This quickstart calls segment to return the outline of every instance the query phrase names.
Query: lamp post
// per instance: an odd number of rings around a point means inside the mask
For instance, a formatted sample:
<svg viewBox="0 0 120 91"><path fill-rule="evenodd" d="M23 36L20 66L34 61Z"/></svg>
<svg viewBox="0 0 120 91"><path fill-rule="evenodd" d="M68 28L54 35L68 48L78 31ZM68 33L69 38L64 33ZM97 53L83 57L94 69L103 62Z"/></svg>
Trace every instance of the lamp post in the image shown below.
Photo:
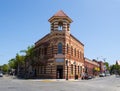
<svg viewBox="0 0 120 91"><path fill-rule="evenodd" d="M68 80L68 60L66 60L67 71L66 80Z"/></svg>

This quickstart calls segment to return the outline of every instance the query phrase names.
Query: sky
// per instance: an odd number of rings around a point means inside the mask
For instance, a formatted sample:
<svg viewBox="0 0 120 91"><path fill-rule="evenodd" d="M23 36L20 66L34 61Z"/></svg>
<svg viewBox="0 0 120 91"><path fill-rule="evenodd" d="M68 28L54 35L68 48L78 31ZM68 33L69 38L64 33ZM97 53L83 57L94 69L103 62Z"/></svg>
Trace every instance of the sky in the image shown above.
<svg viewBox="0 0 120 91"><path fill-rule="evenodd" d="M120 35L120 0L0 0L0 65L7 64L10 59L15 57L16 53L20 53L21 50L25 50L29 46L34 45L35 42L47 34L50 33L50 24L47 20L54 15L57 11L62 10L74 21L71 24L70 30L73 35L84 44L84 56L90 59L95 59L102 60L104 59L111 64L115 64L116 60L120 60Z"/></svg>

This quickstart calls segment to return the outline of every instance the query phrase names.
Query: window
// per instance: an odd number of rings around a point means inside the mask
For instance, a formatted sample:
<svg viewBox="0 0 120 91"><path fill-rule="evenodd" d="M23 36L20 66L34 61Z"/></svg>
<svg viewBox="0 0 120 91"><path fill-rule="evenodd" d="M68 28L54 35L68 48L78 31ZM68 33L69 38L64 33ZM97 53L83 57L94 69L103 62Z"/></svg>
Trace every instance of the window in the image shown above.
<svg viewBox="0 0 120 91"><path fill-rule="evenodd" d="M81 50L80 52L80 60L81 58Z"/></svg>
<svg viewBox="0 0 120 91"><path fill-rule="evenodd" d="M39 74L39 67L37 67L37 74ZM31 72L30 71L30 73L31 73Z"/></svg>
<svg viewBox="0 0 120 91"><path fill-rule="evenodd" d="M58 30L62 30L62 26L58 26Z"/></svg>
<svg viewBox="0 0 120 91"><path fill-rule="evenodd" d="M80 69L78 65L78 73L78 75L80 71L79 70Z"/></svg>
<svg viewBox="0 0 120 91"><path fill-rule="evenodd" d="M79 49L78 51L78 59L79 57Z"/></svg>
<svg viewBox="0 0 120 91"><path fill-rule="evenodd" d="M69 51L68 43L67 45L67 55L68 53L68 49Z"/></svg>
<svg viewBox="0 0 120 91"><path fill-rule="evenodd" d="M71 64L71 74L73 74L73 64Z"/></svg>
<svg viewBox="0 0 120 91"><path fill-rule="evenodd" d="M79 67L80 70L78 71L81 73L79 73L82 77L82 66Z"/></svg>
<svg viewBox="0 0 120 91"><path fill-rule="evenodd" d="M58 30L63 30L63 24L64 23L60 22L58 24Z"/></svg>
<svg viewBox="0 0 120 91"><path fill-rule="evenodd" d="M43 72L42 70L43 70L41 65L40 67L40 74L44 73Z"/></svg>
<svg viewBox="0 0 120 91"><path fill-rule="evenodd" d="M47 55L47 48L45 46L44 51L44 55Z"/></svg>
<svg viewBox="0 0 120 91"><path fill-rule="evenodd" d="M58 54L62 54L62 43L59 43L58 46Z"/></svg>
<svg viewBox="0 0 120 91"><path fill-rule="evenodd" d="M41 55L41 48L39 48L39 55Z"/></svg>
<svg viewBox="0 0 120 91"><path fill-rule="evenodd" d="M76 56L76 47L74 50L74 56Z"/></svg>
<svg viewBox="0 0 120 91"><path fill-rule="evenodd" d="M41 52L42 56L44 53L44 49L42 47Z"/></svg>
<svg viewBox="0 0 120 91"><path fill-rule="evenodd" d="M53 57L53 52L54 54L53 49L54 51L53 43L51 48L52 54Z"/></svg>
<svg viewBox="0 0 120 91"><path fill-rule="evenodd" d="M51 75L52 73L52 64L51 66Z"/></svg>
<svg viewBox="0 0 120 91"><path fill-rule="evenodd" d="M44 74L46 74L46 66L44 66Z"/></svg>
<svg viewBox="0 0 120 91"><path fill-rule="evenodd" d="M82 65L80 68L80 72L82 73Z"/></svg>
<svg viewBox="0 0 120 91"><path fill-rule="evenodd" d="M71 46L71 54L73 57L73 48Z"/></svg>

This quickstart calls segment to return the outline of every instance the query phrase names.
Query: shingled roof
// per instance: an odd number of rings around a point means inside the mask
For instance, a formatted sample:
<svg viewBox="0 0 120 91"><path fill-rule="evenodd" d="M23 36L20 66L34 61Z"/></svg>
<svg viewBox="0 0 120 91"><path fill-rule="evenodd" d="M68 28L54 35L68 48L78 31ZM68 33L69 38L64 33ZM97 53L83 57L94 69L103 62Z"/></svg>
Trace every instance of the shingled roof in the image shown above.
<svg viewBox="0 0 120 91"><path fill-rule="evenodd" d="M58 16L69 17L61 10L59 11L55 14L52 16Z"/></svg>
<svg viewBox="0 0 120 91"><path fill-rule="evenodd" d="M68 14L66 14L61 10L60 10L52 16L48 21L50 22L55 18L65 18L69 20L71 23L72 21L72 19L71 18L66 15Z"/></svg>

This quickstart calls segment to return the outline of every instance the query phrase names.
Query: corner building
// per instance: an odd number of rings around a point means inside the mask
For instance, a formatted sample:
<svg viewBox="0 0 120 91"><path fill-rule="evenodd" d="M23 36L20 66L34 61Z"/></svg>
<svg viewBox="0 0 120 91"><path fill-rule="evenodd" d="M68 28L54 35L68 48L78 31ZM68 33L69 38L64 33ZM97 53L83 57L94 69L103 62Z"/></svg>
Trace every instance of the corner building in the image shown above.
<svg viewBox="0 0 120 91"><path fill-rule="evenodd" d="M70 18L61 10L55 14L48 20L50 23L51 24L50 33L45 36L36 42L35 45L34 51L35 55L34 59L34 63L32 67L32 70L34 70L36 79L37 78L44 78L61 79L77 79L81 78L82 71L83 73L84 71L84 45L77 39L71 34L70 33L70 25L72 22L71 18Z"/></svg>

